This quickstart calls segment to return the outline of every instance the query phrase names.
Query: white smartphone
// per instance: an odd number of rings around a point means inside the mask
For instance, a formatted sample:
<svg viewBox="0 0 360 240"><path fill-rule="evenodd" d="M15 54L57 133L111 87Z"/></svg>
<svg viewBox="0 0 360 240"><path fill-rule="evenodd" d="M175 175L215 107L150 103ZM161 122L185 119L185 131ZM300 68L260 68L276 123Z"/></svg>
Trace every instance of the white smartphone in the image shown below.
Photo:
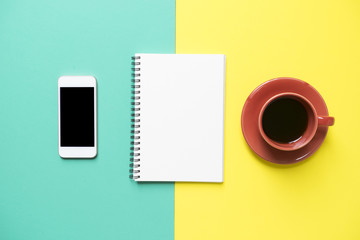
<svg viewBox="0 0 360 240"><path fill-rule="evenodd" d="M63 158L94 158L97 154L97 94L96 79L92 76L61 76L58 80L58 124L59 146L59 155Z"/></svg>

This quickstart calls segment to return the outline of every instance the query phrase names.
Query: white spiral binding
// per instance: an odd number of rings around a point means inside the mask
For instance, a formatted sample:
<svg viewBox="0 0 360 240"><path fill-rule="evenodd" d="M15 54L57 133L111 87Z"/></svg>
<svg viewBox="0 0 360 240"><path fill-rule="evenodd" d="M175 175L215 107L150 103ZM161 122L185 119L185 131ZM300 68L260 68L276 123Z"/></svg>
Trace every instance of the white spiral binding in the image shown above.
<svg viewBox="0 0 360 240"><path fill-rule="evenodd" d="M140 178L140 119L140 62L140 56L133 56L132 59L132 82L131 89L132 93L131 98L131 146L130 151L131 149L130 158L130 173L129 178L135 180Z"/></svg>

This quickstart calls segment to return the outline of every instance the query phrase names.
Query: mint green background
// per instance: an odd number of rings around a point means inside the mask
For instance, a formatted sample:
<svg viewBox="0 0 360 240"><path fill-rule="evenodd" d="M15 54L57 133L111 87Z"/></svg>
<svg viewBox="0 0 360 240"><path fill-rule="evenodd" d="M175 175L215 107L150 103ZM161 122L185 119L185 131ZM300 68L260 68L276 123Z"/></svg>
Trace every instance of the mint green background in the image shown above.
<svg viewBox="0 0 360 240"><path fill-rule="evenodd" d="M174 53L175 49L175 0L97 0L59 0L55 1L37 0L33 1L1 0L0 5L0 234L0 240L105 239L173 239L174 229L174 184L139 184L128 180L130 124L130 56L136 52ZM57 78L62 75L94 75L98 82L98 157L93 160L62 160L58 154Z"/></svg>

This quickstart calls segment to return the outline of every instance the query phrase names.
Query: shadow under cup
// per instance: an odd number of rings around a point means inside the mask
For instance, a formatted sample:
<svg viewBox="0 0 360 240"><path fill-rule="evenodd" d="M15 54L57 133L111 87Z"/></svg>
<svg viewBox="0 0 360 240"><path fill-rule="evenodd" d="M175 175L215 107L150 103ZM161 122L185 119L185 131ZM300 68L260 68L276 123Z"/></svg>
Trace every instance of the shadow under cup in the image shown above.
<svg viewBox="0 0 360 240"><path fill-rule="evenodd" d="M311 102L304 97L298 94L288 92L290 93L283 93L275 95L268 100L266 102L261 109L259 116L258 123L260 133L263 138L268 144L277 149L285 151L292 151L303 147L310 142L313 138L319 125L317 113Z"/></svg>

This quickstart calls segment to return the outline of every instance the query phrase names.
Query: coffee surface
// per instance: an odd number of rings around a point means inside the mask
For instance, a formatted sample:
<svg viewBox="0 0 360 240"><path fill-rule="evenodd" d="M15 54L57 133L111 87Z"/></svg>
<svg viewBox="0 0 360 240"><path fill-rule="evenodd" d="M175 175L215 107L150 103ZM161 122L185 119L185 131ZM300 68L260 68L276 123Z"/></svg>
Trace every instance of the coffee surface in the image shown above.
<svg viewBox="0 0 360 240"><path fill-rule="evenodd" d="M275 141L282 143L289 143L294 141L298 139L302 136L306 129L308 123L307 112L304 106L298 101L291 98L283 97L275 100L270 103L266 108L263 114L262 121L262 126L265 133L269 138Z"/></svg>

